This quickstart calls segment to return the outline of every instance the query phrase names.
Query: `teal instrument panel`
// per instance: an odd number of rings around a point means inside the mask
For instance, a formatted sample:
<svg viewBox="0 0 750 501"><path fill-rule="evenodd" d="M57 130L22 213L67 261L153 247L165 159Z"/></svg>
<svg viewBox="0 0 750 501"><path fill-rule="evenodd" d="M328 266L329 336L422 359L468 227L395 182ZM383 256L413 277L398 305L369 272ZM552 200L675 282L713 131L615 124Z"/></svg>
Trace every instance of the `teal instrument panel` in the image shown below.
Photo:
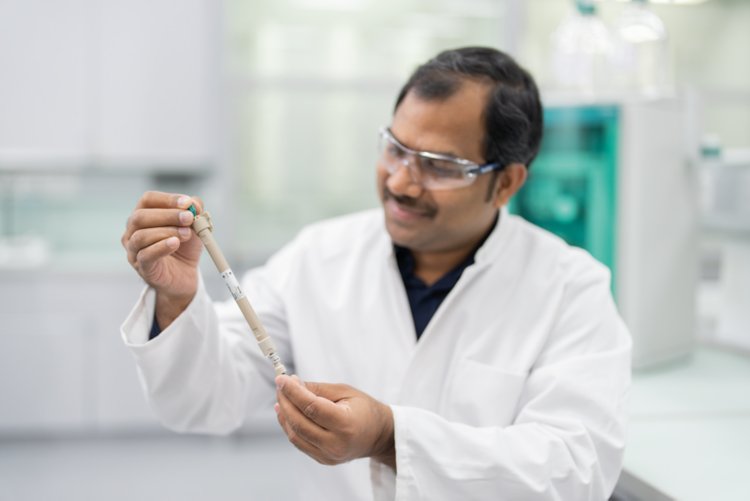
<svg viewBox="0 0 750 501"><path fill-rule="evenodd" d="M614 291L617 210L618 106L571 106L567 107L549 107L544 110L544 133L540 152L530 167L527 182L511 201L510 210L531 222L556 234L570 244L585 249L612 271L612 286Z"/></svg>

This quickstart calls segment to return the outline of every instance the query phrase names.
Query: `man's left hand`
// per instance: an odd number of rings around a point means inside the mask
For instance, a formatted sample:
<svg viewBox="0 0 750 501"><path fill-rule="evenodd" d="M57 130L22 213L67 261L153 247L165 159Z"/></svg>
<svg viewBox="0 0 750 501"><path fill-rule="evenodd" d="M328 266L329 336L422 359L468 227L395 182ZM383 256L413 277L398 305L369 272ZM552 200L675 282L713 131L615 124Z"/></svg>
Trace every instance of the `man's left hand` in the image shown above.
<svg viewBox="0 0 750 501"><path fill-rule="evenodd" d="M396 469L395 458L393 414L390 407L348 385L321 383L303 383L295 376L278 376L276 380L277 388L277 402L275 406L278 421L292 444L320 463L328 465L340 464L361 457L371 457Z"/></svg>

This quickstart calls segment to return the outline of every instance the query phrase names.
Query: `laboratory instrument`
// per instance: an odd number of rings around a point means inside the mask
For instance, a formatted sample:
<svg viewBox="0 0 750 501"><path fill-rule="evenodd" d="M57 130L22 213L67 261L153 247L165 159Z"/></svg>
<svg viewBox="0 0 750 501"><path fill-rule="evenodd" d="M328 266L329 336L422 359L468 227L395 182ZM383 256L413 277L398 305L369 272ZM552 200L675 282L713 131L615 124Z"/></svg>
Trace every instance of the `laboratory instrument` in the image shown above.
<svg viewBox="0 0 750 501"><path fill-rule="evenodd" d="M608 103L549 99L544 112L544 139L538 156L530 168L528 180L513 200L512 210L532 222L558 235L572 245L584 248L611 270L613 294L621 314L633 336L633 362L636 367L648 366L690 354L694 344L695 322L695 291L697 276L697 225L694 184L686 162L687 151L682 132L685 120L685 106L680 100L671 98L627 100Z"/></svg>

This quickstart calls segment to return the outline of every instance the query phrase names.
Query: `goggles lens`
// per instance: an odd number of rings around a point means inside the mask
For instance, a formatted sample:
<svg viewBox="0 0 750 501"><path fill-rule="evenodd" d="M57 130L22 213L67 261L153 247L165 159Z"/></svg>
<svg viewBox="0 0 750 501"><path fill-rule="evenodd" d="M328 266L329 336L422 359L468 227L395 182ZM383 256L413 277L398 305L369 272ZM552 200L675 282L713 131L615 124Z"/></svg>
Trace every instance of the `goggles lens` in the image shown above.
<svg viewBox="0 0 750 501"><path fill-rule="evenodd" d="M403 167L408 168L413 180L422 184L424 188L431 190L443 190L460 188L470 185L482 171L484 167L465 159L455 158L441 154L412 150L400 144L386 127L380 130L379 150L382 164L389 174L393 174ZM498 169L494 164L488 164L486 172Z"/></svg>

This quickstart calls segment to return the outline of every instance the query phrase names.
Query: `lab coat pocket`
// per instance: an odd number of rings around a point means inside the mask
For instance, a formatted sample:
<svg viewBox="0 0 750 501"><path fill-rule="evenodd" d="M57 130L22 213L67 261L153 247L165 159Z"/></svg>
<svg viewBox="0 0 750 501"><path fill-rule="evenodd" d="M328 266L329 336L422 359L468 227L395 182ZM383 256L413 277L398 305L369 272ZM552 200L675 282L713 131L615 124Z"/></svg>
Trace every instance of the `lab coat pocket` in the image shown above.
<svg viewBox="0 0 750 501"><path fill-rule="evenodd" d="M470 359L461 359L455 367L449 385L447 398L444 402L444 414L449 420L457 421L474 426L506 426L511 424L515 418L518 402L527 375L507 372L495 367Z"/></svg>

